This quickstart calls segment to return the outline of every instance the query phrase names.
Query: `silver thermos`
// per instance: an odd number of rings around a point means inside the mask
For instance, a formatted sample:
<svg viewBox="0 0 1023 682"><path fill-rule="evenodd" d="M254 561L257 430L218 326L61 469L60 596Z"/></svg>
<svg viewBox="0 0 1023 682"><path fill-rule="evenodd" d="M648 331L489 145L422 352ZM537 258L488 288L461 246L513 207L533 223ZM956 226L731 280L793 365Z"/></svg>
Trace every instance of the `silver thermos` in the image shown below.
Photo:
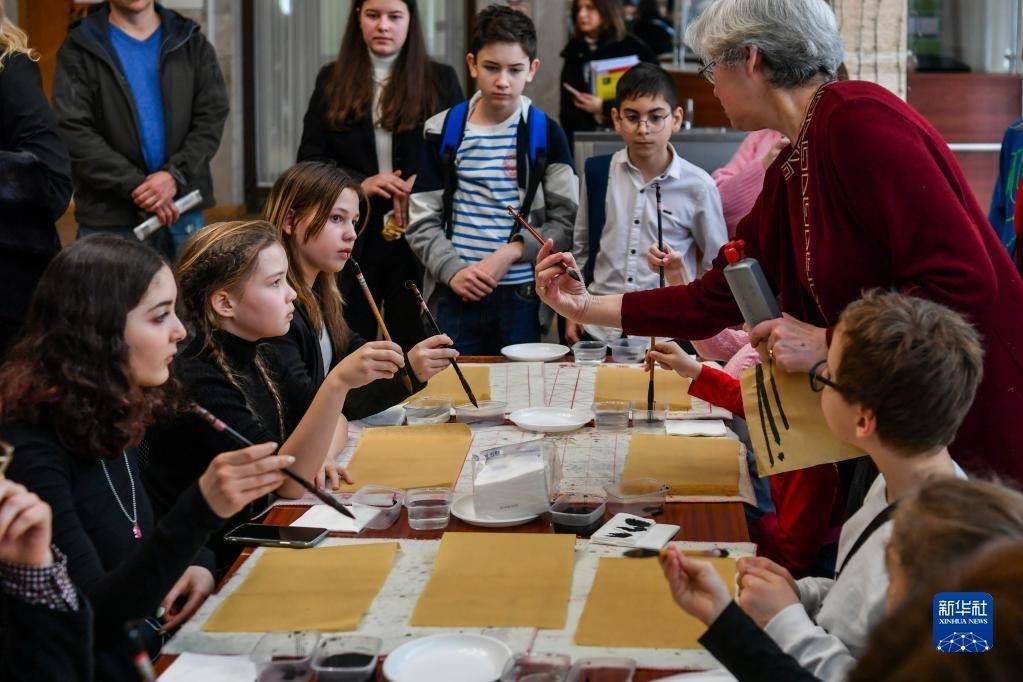
<svg viewBox="0 0 1023 682"><path fill-rule="evenodd" d="M726 279L745 321L751 328L766 320L778 318L782 315L776 299L758 261L744 256L745 244L743 240L735 240L725 244L724 253L728 263L723 270Z"/></svg>

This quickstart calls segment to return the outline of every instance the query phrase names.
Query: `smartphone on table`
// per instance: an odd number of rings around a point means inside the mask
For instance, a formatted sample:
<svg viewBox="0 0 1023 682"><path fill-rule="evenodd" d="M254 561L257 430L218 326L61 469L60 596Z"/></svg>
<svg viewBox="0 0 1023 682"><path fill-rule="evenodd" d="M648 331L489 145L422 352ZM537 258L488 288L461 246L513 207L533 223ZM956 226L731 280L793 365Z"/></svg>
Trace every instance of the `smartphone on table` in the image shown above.
<svg viewBox="0 0 1023 682"><path fill-rule="evenodd" d="M274 525L251 523L246 523L238 526L230 531L225 537L225 541L239 544L274 547L303 548L309 548L315 546L327 536L328 530L324 528Z"/></svg>

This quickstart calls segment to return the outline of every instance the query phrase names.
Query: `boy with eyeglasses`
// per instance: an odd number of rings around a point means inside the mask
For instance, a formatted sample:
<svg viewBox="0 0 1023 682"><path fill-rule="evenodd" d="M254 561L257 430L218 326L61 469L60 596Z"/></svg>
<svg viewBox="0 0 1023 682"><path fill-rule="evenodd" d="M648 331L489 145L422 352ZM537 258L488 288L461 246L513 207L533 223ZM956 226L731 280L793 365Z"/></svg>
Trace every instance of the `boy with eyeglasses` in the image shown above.
<svg viewBox="0 0 1023 682"><path fill-rule="evenodd" d="M866 646L868 632L882 619L888 578L884 552L892 527L891 516L899 500L923 482L935 478L967 477L947 451L972 403L983 372L983 350L978 333L961 315L933 301L874 289L844 309L832 338L827 359L813 368L809 378L813 390L820 392L823 415L834 437L868 454L880 472L868 491L861 508L841 526L835 576L795 579L785 568L764 557L740 560L738 603L777 644L821 680L843 680ZM662 343L649 354L651 360L693 379L690 393L743 414L739 381L713 368L701 366L671 343ZM969 510L949 510L950 515Z"/></svg>
<svg viewBox="0 0 1023 682"><path fill-rule="evenodd" d="M617 85L617 106L610 111L614 127L624 140L626 148L612 155L587 159L574 231L573 252L591 294L616 294L659 287L659 274L647 265L647 252L658 243L657 186L661 196L661 224L665 251L679 252L689 282L708 270L728 236L716 184L706 172L681 158L670 143L671 134L681 129L683 118L674 82L666 71L655 65L643 63L633 67L622 76ZM607 342L621 336L621 330L566 322L566 339L572 343L586 335Z"/></svg>

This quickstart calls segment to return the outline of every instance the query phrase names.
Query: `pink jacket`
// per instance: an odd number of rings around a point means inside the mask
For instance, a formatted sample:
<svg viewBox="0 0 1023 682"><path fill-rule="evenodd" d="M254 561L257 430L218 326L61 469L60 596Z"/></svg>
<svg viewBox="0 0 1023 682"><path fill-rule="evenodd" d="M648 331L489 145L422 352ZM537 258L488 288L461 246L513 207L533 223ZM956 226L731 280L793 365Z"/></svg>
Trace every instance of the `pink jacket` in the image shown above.
<svg viewBox="0 0 1023 682"><path fill-rule="evenodd" d="M762 161L781 137L781 133L767 129L749 133L727 164L711 174L716 183L721 200L729 237L734 237L736 228L740 220L749 213L761 191L766 171Z"/></svg>

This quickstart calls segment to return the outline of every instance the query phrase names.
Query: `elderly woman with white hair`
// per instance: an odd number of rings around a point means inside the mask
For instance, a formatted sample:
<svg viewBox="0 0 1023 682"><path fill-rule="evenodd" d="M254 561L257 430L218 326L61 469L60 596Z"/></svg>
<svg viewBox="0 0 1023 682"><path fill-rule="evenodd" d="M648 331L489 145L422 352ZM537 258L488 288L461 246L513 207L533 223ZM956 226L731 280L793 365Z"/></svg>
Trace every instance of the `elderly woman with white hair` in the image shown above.
<svg viewBox="0 0 1023 682"><path fill-rule="evenodd" d="M786 317L762 323L751 332L751 343L787 371L807 371L826 357L831 331L843 308L867 289L882 287L938 301L966 315L985 338L984 381L950 451L960 464L975 471L992 470L1023 484L1023 282L988 223L951 151L936 130L901 99L872 82L835 80L844 53L832 9L822 0L716 0L687 30L686 41L705 62L702 69L735 128L750 131L773 128L792 140L769 168L761 195L749 215L738 225L736 237L745 241L747 255L758 258ZM725 259L719 255L713 269L692 284L613 296L592 296L560 267L573 259L547 245L539 254L536 281L539 296L559 313L577 322L623 328L628 334L703 339L744 321L723 275Z"/></svg>

